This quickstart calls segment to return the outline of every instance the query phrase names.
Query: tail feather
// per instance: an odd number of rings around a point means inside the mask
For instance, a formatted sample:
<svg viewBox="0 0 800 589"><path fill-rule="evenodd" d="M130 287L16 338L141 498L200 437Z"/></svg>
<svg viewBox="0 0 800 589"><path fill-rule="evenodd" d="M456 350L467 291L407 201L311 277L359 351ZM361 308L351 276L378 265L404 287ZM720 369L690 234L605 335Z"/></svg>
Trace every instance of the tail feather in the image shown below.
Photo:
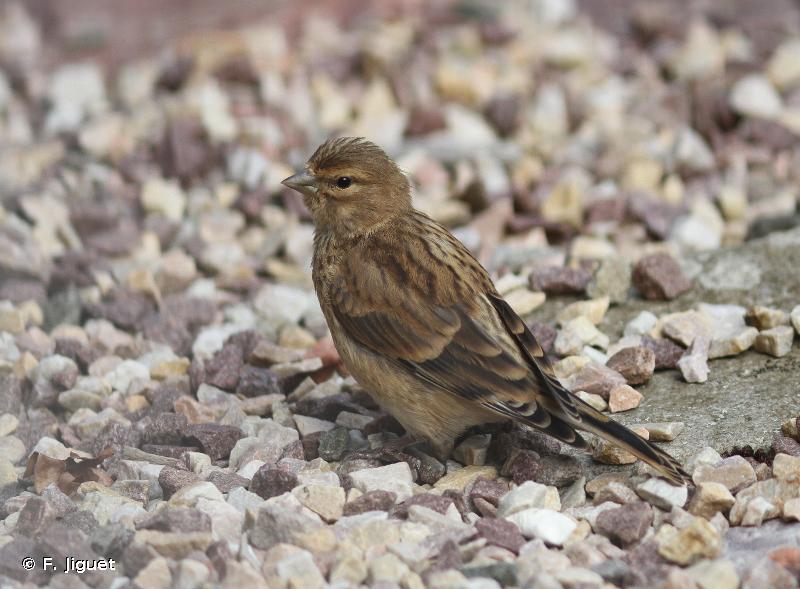
<svg viewBox="0 0 800 589"><path fill-rule="evenodd" d="M623 425L598 412L577 398L576 402L580 415L580 421L573 425L583 430L599 436L632 454L652 466L671 481L677 484L684 484L690 480L689 476L677 460L650 442Z"/></svg>

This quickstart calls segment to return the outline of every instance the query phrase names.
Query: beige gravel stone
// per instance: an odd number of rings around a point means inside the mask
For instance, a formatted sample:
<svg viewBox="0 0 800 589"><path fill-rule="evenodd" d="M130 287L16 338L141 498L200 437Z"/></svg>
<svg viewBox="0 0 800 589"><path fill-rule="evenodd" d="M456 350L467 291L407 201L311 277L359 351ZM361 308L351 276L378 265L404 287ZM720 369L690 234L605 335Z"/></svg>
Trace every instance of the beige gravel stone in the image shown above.
<svg viewBox="0 0 800 589"><path fill-rule="evenodd" d="M590 362L590 359L584 356L576 355L572 355L564 358L553 364L553 369L557 378L561 379L566 378L576 373L584 366Z"/></svg>
<svg viewBox="0 0 800 589"><path fill-rule="evenodd" d="M161 557L157 557L149 561L146 566L141 569L133 580L134 585L138 587L146 587L154 589L169 589L172 585L172 575L170 569L168 559Z"/></svg>
<svg viewBox="0 0 800 589"><path fill-rule="evenodd" d="M0 332L5 331L14 334L21 333L25 328L25 321L22 313L17 309L8 301L0 301Z"/></svg>
<svg viewBox="0 0 800 589"><path fill-rule="evenodd" d="M785 501L783 507L783 518L788 521L800 521L800 497L796 497Z"/></svg>
<svg viewBox="0 0 800 589"><path fill-rule="evenodd" d="M784 481L789 483L796 484L800 489L800 457L779 453L774 457L772 469L773 476L780 481Z"/></svg>
<svg viewBox="0 0 800 589"><path fill-rule="evenodd" d="M706 314L699 311L692 310L688 311L675 313L662 317L660 321L661 327L661 332L666 336L687 347L691 345L695 338L699 335L710 337L712 330L712 319Z"/></svg>
<svg viewBox="0 0 800 589"><path fill-rule="evenodd" d="M557 318L557 322L561 325L565 325L571 320L582 316L587 318L593 325L597 325L601 323L609 306L610 300L607 296L599 298L572 303L559 312Z"/></svg>
<svg viewBox="0 0 800 589"><path fill-rule="evenodd" d="M325 485L305 484L292 489L292 494L307 508L316 513L326 521L330 522L335 521L342 516L343 509L345 502L345 490L341 487Z"/></svg>
<svg viewBox="0 0 800 589"><path fill-rule="evenodd" d="M517 289L505 296L506 301L516 313L522 316L529 314L544 303L546 298L545 293L532 291L525 289Z"/></svg>
<svg viewBox="0 0 800 589"><path fill-rule="evenodd" d="M606 401L599 395L588 393L584 391L577 391L575 395L598 411L604 411L608 409L608 405Z"/></svg>
<svg viewBox="0 0 800 589"><path fill-rule="evenodd" d="M648 431L650 440L657 442L669 442L674 440L683 431L685 424L682 422L657 422L655 423L650 423L638 424L634 427L639 427Z"/></svg>
<svg viewBox="0 0 800 589"><path fill-rule="evenodd" d="M680 530L669 524L664 524L657 532L655 538L659 545L658 551L661 556L670 561L683 566L692 564L703 558L716 558L722 550L722 540L718 530L704 518L696 517L689 525Z"/></svg>
<svg viewBox="0 0 800 589"><path fill-rule="evenodd" d="M768 330L772 328L789 324L790 318L788 314L782 310L763 306L754 306L747 309L746 318L747 323L755 327L760 331Z"/></svg>
<svg viewBox="0 0 800 589"><path fill-rule="evenodd" d="M756 338L754 346L757 351L768 354L775 357L782 357L788 354L791 350L794 337L794 332L793 328L787 325L781 325L760 332Z"/></svg>
<svg viewBox="0 0 800 589"><path fill-rule="evenodd" d="M493 480L499 476L496 467L492 466L465 466L465 467L454 471L447 474L434 484L434 488L441 491L452 490L462 491L471 483L480 477Z"/></svg>
<svg viewBox="0 0 800 589"><path fill-rule="evenodd" d="M755 472L749 462L740 456L731 456L714 465L706 464L700 464L695 470L692 477L693 481L696 485L709 481L721 483L734 493L756 482Z"/></svg>
<svg viewBox="0 0 800 589"><path fill-rule="evenodd" d="M688 506L688 511L693 514L699 516L709 519L717 513L726 511L732 507L736 500L726 486L717 482L709 481L701 483L697 486L694 494Z"/></svg>
<svg viewBox="0 0 800 589"><path fill-rule="evenodd" d="M627 411L638 407L644 396L629 385L620 385L611 389L609 394L608 407L612 413Z"/></svg>
<svg viewBox="0 0 800 589"><path fill-rule="evenodd" d="M134 541L149 545L155 549L161 555L169 558L178 559L184 558L190 553L196 550L205 551L213 540L211 532L167 532L156 530L138 530L134 537Z"/></svg>

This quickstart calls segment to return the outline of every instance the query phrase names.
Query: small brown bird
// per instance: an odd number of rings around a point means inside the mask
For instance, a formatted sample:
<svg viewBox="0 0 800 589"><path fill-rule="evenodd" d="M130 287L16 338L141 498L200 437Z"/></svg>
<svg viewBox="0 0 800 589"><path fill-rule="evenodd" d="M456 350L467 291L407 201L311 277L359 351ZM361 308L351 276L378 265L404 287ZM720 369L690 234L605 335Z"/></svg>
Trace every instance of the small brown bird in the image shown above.
<svg viewBox="0 0 800 589"><path fill-rule="evenodd" d="M383 409L391 413L414 439L427 441L442 459L451 452L455 438L473 425L514 419L576 447L587 448L586 440L575 430L585 430L606 439L647 462L672 481L681 483L688 477L675 459L622 425L587 405L560 384L543 352L525 324L497 292L486 270L449 231L412 206L408 179L380 147L362 138L339 138L324 142L308 160L305 170L284 180L282 184L301 192L315 222L313 273L314 285L336 347L347 369Z"/></svg>

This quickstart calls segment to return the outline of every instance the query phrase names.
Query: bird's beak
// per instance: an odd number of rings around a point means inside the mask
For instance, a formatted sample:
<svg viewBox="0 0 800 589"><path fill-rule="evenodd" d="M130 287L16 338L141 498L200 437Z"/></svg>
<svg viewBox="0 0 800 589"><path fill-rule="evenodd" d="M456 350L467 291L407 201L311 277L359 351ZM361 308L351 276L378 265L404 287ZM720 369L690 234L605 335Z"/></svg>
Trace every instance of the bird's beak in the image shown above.
<svg viewBox="0 0 800 589"><path fill-rule="evenodd" d="M316 178L308 171L305 170L285 179L280 183L303 194L310 194L315 193L317 189L316 182Z"/></svg>

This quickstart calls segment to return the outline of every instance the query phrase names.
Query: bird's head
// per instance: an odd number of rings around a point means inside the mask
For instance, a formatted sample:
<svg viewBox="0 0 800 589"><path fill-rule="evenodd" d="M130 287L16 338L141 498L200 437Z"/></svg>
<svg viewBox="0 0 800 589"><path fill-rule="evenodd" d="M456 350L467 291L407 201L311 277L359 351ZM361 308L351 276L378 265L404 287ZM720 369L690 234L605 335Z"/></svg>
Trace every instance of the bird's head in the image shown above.
<svg viewBox="0 0 800 589"><path fill-rule="evenodd" d="M308 161L303 171L283 180L284 185L301 193L312 215L317 229L352 234L367 232L376 225L397 214L401 214L411 209L411 201L409 183L405 175L380 147L362 138L345 137L331 139L320 145Z"/></svg>

